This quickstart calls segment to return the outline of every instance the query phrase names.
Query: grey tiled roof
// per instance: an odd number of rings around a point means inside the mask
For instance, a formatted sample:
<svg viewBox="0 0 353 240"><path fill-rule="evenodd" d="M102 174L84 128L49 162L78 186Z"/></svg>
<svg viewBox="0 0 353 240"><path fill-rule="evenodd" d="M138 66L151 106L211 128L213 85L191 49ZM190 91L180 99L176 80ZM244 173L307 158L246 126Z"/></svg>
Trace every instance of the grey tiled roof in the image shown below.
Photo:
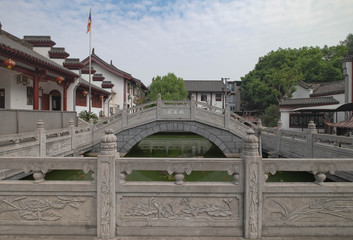
<svg viewBox="0 0 353 240"><path fill-rule="evenodd" d="M280 102L279 106L285 107L286 106L303 106L322 105L337 104L340 102L338 101L332 97L316 97L314 98L299 98L289 99L285 99Z"/></svg>
<svg viewBox="0 0 353 240"><path fill-rule="evenodd" d="M0 36L0 50L6 52L13 54L22 55L23 57L29 59L27 60L32 62L30 63L35 63L39 65L45 65L60 71L62 72L66 72L68 74L72 76L76 76L78 75L59 64L47 58L36 52L26 43L22 40L2 30Z"/></svg>
<svg viewBox="0 0 353 240"><path fill-rule="evenodd" d="M304 81L300 81L299 80L298 85L306 89L312 89L313 88L313 84L302 82Z"/></svg>
<svg viewBox="0 0 353 240"><path fill-rule="evenodd" d="M224 92L223 88L226 88L221 80L184 80L185 88L188 92Z"/></svg>
<svg viewBox="0 0 353 240"><path fill-rule="evenodd" d="M98 60L107 67L118 72L127 76L132 77L131 74L121 70L116 67L111 63L112 64L109 64L102 59L94 53L94 50L91 55L91 58L96 58ZM81 62L83 63L87 61L88 61L89 57L87 57Z"/></svg>
<svg viewBox="0 0 353 240"><path fill-rule="evenodd" d="M345 89L345 83L343 79L342 81L338 81L325 83L322 83L318 88L314 89L313 93L310 95L311 97L318 96L322 96L335 94L344 93Z"/></svg>
<svg viewBox="0 0 353 240"><path fill-rule="evenodd" d="M91 88L99 92L101 92L107 94L107 95L111 94L110 92L105 90L105 89L99 87L93 84L91 84ZM79 84L84 86L89 87L89 82L85 80L82 78L80 78L79 83Z"/></svg>

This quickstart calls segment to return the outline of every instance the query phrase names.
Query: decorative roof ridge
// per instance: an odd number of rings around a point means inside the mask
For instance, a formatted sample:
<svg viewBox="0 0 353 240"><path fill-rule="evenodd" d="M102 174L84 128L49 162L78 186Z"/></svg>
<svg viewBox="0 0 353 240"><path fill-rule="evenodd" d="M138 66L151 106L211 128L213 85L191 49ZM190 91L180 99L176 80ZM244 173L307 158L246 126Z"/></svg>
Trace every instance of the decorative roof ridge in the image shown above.
<svg viewBox="0 0 353 240"><path fill-rule="evenodd" d="M97 55L95 53L93 49L91 56L91 59L94 60L96 59L97 60L102 64L111 69L120 73L121 74L126 76L132 78L132 76L131 74L119 69L112 64L112 61L111 64L110 64L106 62L101 58ZM89 60L89 57L87 57L81 62L86 65L87 65Z"/></svg>
<svg viewBox="0 0 353 240"><path fill-rule="evenodd" d="M15 36L4 30L1 30L0 34L10 39L15 42L24 46L32 50L33 50L33 45Z"/></svg>
<svg viewBox="0 0 353 240"><path fill-rule="evenodd" d="M50 36L40 36L32 35L28 35L23 37L23 40L37 47L42 46L47 47L51 47L57 44L53 41L52 41Z"/></svg>
<svg viewBox="0 0 353 240"><path fill-rule="evenodd" d="M74 64L79 63L80 63L80 59L78 58L66 58L64 63L76 63Z"/></svg>
<svg viewBox="0 0 353 240"><path fill-rule="evenodd" d="M63 47L51 47L51 50L48 51L64 51L65 53L65 48Z"/></svg>
<svg viewBox="0 0 353 240"><path fill-rule="evenodd" d="M50 59L51 58L65 58L65 59L69 56L71 55L65 51L65 48L61 47L50 47L52 48L48 51Z"/></svg>

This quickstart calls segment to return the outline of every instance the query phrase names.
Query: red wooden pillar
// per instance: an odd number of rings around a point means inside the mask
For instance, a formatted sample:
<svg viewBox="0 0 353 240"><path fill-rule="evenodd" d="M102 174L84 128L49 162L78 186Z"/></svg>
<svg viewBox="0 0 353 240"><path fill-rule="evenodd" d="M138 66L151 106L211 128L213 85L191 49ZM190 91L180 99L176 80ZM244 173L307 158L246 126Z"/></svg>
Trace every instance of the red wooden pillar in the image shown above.
<svg viewBox="0 0 353 240"><path fill-rule="evenodd" d="M33 110L39 110L39 75L37 74L35 74L33 80Z"/></svg>
<svg viewBox="0 0 353 240"><path fill-rule="evenodd" d="M63 111L67 111L67 93L68 83L64 82L63 87Z"/></svg>

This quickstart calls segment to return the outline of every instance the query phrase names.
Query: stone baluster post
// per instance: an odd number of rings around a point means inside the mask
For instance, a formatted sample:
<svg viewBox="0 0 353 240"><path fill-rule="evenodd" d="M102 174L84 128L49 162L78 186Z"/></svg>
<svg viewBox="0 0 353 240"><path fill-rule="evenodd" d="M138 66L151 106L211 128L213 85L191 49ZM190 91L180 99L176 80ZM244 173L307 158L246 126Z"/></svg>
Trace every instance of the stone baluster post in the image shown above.
<svg viewBox="0 0 353 240"><path fill-rule="evenodd" d="M46 155L46 130L44 128L44 123L40 118L37 122L36 131L38 132L39 148L39 157L45 157Z"/></svg>
<svg viewBox="0 0 353 240"><path fill-rule="evenodd" d="M277 123L276 136L277 134L277 155L279 155L281 148L281 131L283 128L283 124L281 120L280 119Z"/></svg>
<svg viewBox="0 0 353 240"><path fill-rule="evenodd" d="M73 119L70 119L69 122L69 129L71 137L71 150L74 150L75 148L75 128Z"/></svg>
<svg viewBox="0 0 353 240"><path fill-rule="evenodd" d="M156 115L156 120L158 120L160 118L161 114L161 110L162 102L161 95L159 92L157 99Z"/></svg>
<svg viewBox="0 0 353 240"><path fill-rule="evenodd" d="M244 205L244 232L245 238L249 239L257 239L261 238L262 232L262 189L264 182L264 177L262 163L262 159L259 153L259 142L258 138L253 130L249 129L244 139L242 158L244 162L245 170L245 174Z"/></svg>
<svg viewBox="0 0 353 240"><path fill-rule="evenodd" d="M105 134L102 138L101 145L101 152L98 157L97 168L97 239L115 239L116 214L116 205L115 182L115 163L118 156L117 149L117 139L113 132L112 128L105 130Z"/></svg>
<svg viewBox="0 0 353 240"><path fill-rule="evenodd" d="M127 114L128 116L127 111L127 104L125 101L123 105L122 116L122 121L123 127L124 129L127 125L127 119L128 118Z"/></svg>
<svg viewBox="0 0 353 240"><path fill-rule="evenodd" d="M230 113L230 109L228 103L225 104L224 115L224 127L227 129L229 129L229 123Z"/></svg>
<svg viewBox="0 0 353 240"><path fill-rule="evenodd" d="M306 147L307 147L306 151L306 155L305 157L309 158L313 158L313 134L317 133L317 131L315 123L312 121L310 121L308 125L307 138L307 142Z"/></svg>
<svg viewBox="0 0 353 240"><path fill-rule="evenodd" d="M196 109L196 102L195 95L193 95L191 96L190 109L190 119L193 120L195 119L196 111L195 113Z"/></svg>
<svg viewBox="0 0 353 240"><path fill-rule="evenodd" d="M95 143L94 142L94 121L91 117L89 120L90 135L91 137L91 144Z"/></svg>

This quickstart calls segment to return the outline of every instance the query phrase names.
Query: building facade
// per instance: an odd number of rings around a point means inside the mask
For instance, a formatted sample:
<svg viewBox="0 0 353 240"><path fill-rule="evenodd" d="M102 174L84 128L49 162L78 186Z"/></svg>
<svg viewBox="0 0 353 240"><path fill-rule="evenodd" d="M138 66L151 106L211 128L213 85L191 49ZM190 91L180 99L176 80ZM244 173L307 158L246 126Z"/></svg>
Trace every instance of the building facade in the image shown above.
<svg viewBox="0 0 353 240"><path fill-rule="evenodd" d="M33 110L66 111L74 111L78 113L84 110L89 110L89 97L91 92L91 111L96 114L102 116L108 116L117 112L118 109L122 109L125 101L128 107L133 107L135 104L135 99L139 96L141 92L147 90L141 81L135 78L130 74L116 68L112 63L108 64L100 58L92 50L91 85L89 80L88 57L82 61L77 58L67 58L71 55L65 51L65 48L59 47L53 47L57 44L52 40L50 36L25 36L21 39L3 30L0 24L0 109Z"/></svg>
<svg viewBox="0 0 353 240"><path fill-rule="evenodd" d="M184 80L185 89L188 91L189 98L191 98L191 96L195 96L195 100L201 102L203 102L216 107L220 108L224 108L226 103L225 94L227 92L227 88L225 84L224 84L222 80Z"/></svg>
<svg viewBox="0 0 353 240"><path fill-rule="evenodd" d="M301 131L306 128L307 128L309 121L313 120L320 131L325 131L326 126L325 123L334 123L343 121L348 118L352 111L350 109L348 112L346 107L342 108L342 105L353 102L352 95L352 56L342 59L342 66L345 79L340 81L323 83L306 83L302 82L298 84L296 92L294 92L292 98L285 99L279 104L282 124L284 129L288 129Z"/></svg>

